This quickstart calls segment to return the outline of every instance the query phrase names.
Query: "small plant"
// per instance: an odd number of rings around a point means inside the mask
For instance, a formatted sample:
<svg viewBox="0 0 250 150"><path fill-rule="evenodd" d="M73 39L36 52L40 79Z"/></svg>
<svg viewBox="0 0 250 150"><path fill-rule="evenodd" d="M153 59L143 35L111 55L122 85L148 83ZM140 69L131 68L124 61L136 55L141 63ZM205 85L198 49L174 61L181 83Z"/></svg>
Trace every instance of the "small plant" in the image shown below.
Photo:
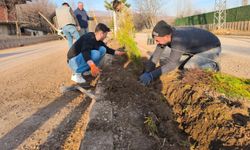
<svg viewBox="0 0 250 150"><path fill-rule="evenodd" d="M179 144L184 147L189 147L189 145L190 145L188 141L180 141L180 143Z"/></svg>
<svg viewBox="0 0 250 150"><path fill-rule="evenodd" d="M156 126L155 122L154 122L152 117L145 117L145 119L144 123L146 126L150 134L151 136L152 134L152 136L157 134L158 132L157 126Z"/></svg>
<svg viewBox="0 0 250 150"><path fill-rule="evenodd" d="M121 1L124 5L121 12L116 12L114 13L118 16L117 21L118 30L117 35L117 40L119 41L120 45L125 47L129 60L135 62L136 64L140 64L141 53L137 46L137 45L134 39L135 31L132 15L129 10L130 4L127 3L126 0L121 0ZM114 11L114 9L112 7L112 3L110 3L106 0L105 2L105 6L107 10L109 10ZM114 26L116 26L115 21L114 22ZM116 20L116 17L112 18L114 19L115 18Z"/></svg>
<svg viewBox="0 0 250 150"><path fill-rule="evenodd" d="M134 27L132 16L128 9L126 8L124 8L124 9L119 16L118 27L118 31L117 38L120 44L126 48L129 60L131 60L137 63L138 63L141 57L141 54L134 39L135 30Z"/></svg>

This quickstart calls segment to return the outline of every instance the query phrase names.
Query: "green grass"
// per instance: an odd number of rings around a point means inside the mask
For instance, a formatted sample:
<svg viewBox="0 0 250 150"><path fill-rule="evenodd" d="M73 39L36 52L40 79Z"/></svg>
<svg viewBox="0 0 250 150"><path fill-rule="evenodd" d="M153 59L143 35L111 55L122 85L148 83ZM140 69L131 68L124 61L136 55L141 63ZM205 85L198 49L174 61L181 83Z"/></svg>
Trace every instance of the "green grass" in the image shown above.
<svg viewBox="0 0 250 150"><path fill-rule="evenodd" d="M250 79L243 79L229 75L220 73L215 73L213 77L214 81L213 85L211 86L215 87L216 91L222 93L223 93L227 96L233 98L242 98L250 100Z"/></svg>
<svg viewBox="0 0 250 150"><path fill-rule="evenodd" d="M149 131L150 134L152 135L156 135L158 132L157 126L156 126L155 122L154 122L152 117L148 116L150 117L145 117L145 119L144 123L147 127Z"/></svg>

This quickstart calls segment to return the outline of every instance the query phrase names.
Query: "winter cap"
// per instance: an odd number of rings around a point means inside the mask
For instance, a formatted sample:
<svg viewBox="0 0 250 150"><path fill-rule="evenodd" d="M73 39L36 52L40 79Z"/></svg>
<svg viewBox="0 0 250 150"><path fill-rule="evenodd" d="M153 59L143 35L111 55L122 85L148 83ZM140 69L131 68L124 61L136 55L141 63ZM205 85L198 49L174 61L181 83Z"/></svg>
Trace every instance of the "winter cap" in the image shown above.
<svg viewBox="0 0 250 150"><path fill-rule="evenodd" d="M172 27L165 22L165 21L162 20L158 22L155 26L152 33L152 37L159 36L159 37L163 37L163 36L171 34L173 31Z"/></svg>

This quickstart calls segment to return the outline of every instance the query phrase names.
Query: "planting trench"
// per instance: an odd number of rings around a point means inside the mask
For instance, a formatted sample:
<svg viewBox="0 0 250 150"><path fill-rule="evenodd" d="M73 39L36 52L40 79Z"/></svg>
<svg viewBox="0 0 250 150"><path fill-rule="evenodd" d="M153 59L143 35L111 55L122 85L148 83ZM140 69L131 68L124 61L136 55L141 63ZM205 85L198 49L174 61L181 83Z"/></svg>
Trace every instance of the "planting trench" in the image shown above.
<svg viewBox="0 0 250 150"><path fill-rule="evenodd" d="M189 134L190 140L194 148L201 149L250 149L250 120L249 113L250 115L249 101L245 100L237 100L225 97L225 96L214 91L211 85L212 81L212 73L205 72L200 70L191 70L184 72L172 72L171 74L163 76L161 80L163 83L163 92L175 115L176 115L176 119L179 124L179 128Z"/></svg>
<svg viewBox="0 0 250 150"><path fill-rule="evenodd" d="M92 133L95 130L97 134L102 132L106 137L99 140L99 145L102 141L106 141L106 149L193 149L249 149L250 139L250 135L249 110L246 101L238 101L229 99L224 96L213 91L207 85L210 80L210 74L199 70L192 70L184 72L175 72L163 76L160 80L156 81L149 87L144 87L138 83L138 77L141 73L142 67L130 63L127 68L122 68L126 60L115 57L111 65L105 66L100 80L103 94L101 94L99 102L107 104L108 109L101 113L102 115L94 119L90 120L85 136L82 142L82 149L90 149L98 147L96 143L92 143L95 138ZM105 117L105 115L106 112L111 112ZM111 144L109 147L107 143Z"/></svg>

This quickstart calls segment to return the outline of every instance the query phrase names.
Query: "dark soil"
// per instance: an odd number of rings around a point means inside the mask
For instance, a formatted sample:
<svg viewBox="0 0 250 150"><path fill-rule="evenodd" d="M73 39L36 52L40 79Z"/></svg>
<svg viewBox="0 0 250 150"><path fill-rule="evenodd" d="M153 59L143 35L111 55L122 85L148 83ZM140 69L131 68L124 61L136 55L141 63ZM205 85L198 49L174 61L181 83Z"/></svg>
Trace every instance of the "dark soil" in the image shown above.
<svg viewBox="0 0 250 150"><path fill-rule="evenodd" d="M211 79L212 73L205 72L200 70L190 70L185 72L173 72L167 75L165 75L160 79L163 83L163 92L167 99L167 101L172 107L172 109L177 118L176 119L181 129L190 135L190 142L192 143L192 147L196 149L250 149L250 123L249 110L248 106L249 102L240 100L235 100L227 98L226 97L215 92L214 91L211 85Z"/></svg>
<svg viewBox="0 0 250 150"><path fill-rule="evenodd" d="M131 149L138 150L171 149L175 150L180 149L189 149L189 143L185 134L178 127L178 125L175 121L170 107L165 102L165 98L161 93L161 89L157 88L153 85L152 87L143 87L137 80L141 72L141 67L130 63L127 68L123 68L126 59L120 59L120 57L114 59L111 65L103 68L103 72L100 80L105 88L105 92L106 96L102 99L112 102L113 114L112 130L113 130L114 149ZM147 123L146 120L151 120L151 123ZM162 83L158 82L154 85L159 85Z"/></svg>

